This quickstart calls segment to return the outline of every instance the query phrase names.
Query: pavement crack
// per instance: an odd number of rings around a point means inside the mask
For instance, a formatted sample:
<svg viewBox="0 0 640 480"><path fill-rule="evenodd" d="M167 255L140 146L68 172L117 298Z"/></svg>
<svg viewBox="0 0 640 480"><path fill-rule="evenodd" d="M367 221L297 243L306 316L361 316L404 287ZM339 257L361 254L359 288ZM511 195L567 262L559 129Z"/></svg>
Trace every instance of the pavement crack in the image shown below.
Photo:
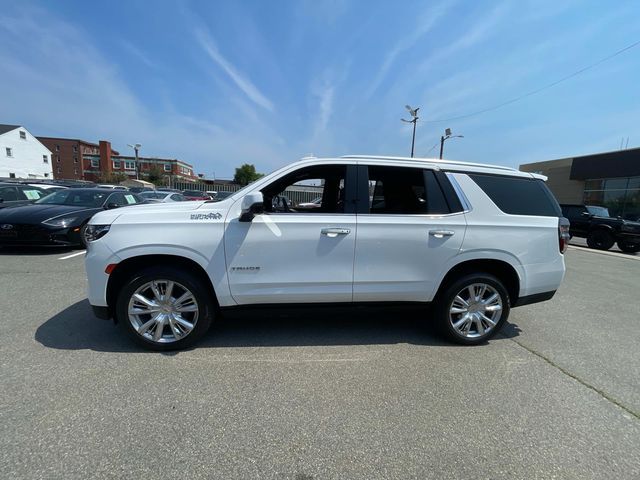
<svg viewBox="0 0 640 480"><path fill-rule="evenodd" d="M640 413L635 412L614 398L604 391L588 383L576 375L559 365L549 358L533 349L512 338L510 340L518 345L525 350L541 359L564 374L578 382L587 388L595 392L603 398L634 417L635 419L640 420Z"/></svg>

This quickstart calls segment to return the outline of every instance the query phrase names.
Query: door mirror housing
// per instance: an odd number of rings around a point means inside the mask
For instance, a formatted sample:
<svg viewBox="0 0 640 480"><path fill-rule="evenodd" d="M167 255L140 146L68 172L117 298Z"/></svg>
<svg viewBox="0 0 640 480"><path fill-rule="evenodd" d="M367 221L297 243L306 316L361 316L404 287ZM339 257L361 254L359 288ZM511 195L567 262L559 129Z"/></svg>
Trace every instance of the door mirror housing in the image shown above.
<svg viewBox="0 0 640 480"><path fill-rule="evenodd" d="M257 191L255 192L251 192L246 195L242 198L241 209L241 215L239 221L244 222L251 222L256 214L260 214L264 212L264 198L262 192Z"/></svg>
<svg viewBox="0 0 640 480"><path fill-rule="evenodd" d="M589 218L593 216L590 212L586 211L581 212L581 214L583 217Z"/></svg>
<svg viewBox="0 0 640 480"><path fill-rule="evenodd" d="M105 208L108 209L120 208L118 204L114 202L111 202L107 204Z"/></svg>

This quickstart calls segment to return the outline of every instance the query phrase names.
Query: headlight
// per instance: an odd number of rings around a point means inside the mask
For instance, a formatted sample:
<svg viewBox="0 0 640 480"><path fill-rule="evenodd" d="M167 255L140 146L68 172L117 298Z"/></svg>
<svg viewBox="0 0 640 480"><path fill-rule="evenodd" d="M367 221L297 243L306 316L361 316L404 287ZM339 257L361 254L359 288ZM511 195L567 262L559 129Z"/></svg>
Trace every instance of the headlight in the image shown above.
<svg viewBox="0 0 640 480"><path fill-rule="evenodd" d="M85 241L90 242L97 240L101 238L108 233L109 229L110 229L110 225L101 225L89 224L85 230Z"/></svg>
<svg viewBox="0 0 640 480"><path fill-rule="evenodd" d="M43 224L55 227L59 227L64 228L71 226L78 217L64 216L60 216L56 217L53 217L42 222Z"/></svg>

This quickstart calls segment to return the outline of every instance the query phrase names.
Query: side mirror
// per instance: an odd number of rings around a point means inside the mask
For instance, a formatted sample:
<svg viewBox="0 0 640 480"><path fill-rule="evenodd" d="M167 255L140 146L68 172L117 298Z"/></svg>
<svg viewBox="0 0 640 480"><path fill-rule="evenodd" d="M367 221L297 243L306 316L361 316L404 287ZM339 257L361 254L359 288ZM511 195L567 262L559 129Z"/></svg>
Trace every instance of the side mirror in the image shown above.
<svg viewBox="0 0 640 480"><path fill-rule="evenodd" d="M585 217L589 218L593 215L590 212L584 211L582 213L581 211L581 215Z"/></svg>
<svg viewBox="0 0 640 480"><path fill-rule="evenodd" d="M106 209L110 209L119 208L119 205L117 203L111 202L106 205Z"/></svg>
<svg viewBox="0 0 640 480"><path fill-rule="evenodd" d="M245 222L251 222L256 214L260 214L264 212L264 198L262 192L257 191L249 193L242 198L241 209L241 215L238 221Z"/></svg>

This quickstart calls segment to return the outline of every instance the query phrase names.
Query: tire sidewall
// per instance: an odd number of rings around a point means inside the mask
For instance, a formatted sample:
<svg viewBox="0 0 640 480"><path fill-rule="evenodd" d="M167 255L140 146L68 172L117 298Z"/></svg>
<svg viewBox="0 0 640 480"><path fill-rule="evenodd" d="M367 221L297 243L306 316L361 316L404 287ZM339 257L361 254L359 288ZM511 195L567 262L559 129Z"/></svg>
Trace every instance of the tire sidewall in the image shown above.
<svg viewBox="0 0 640 480"><path fill-rule="evenodd" d="M619 249L626 253L636 253L640 251L640 243L631 242L623 241L619 241L617 242Z"/></svg>
<svg viewBox="0 0 640 480"><path fill-rule="evenodd" d="M202 338L209 328L213 318L215 306L210 294L202 283L200 279L178 269L170 267L151 267L138 272L128 280L118 294L115 311L117 320L121 327L125 329L131 338L137 343L149 349L160 351L177 350L187 348ZM129 320L128 315L128 308L130 299L134 292L143 284L158 279L170 280L180 284L189 289L193 294L199 309L198 319L194 328L186 337L175 342L162 344L151 341L139 335Z"/></svg>
<svg viewBox="0 0 640 480"><path fill-rule="evenodd" d="M611 234L607 230L598 229L600 230L595 230L590 233L587 238L587 245L591 248L602 250L608 250L612 247L615 242L615 240Z"/></svg>
<svg viewBox="0 0 640 480"><path fill-rule="evenodd" d="M510 300L508 292L501 281L496 277L487 273L470 273L449 284L438 298L436 302L435 314L438 325L441 331L451 340L457 343L467 345L475 345L484 343L500 331L502 327L508 318L510 311ZM487 335L477 338L470 338L461 336L455 329L451 323L449 317L449 308L455 297L462 289L474 283L485 283L495 288L501 297L502 303L502 311L500 319L495 327Z"/></svg>

